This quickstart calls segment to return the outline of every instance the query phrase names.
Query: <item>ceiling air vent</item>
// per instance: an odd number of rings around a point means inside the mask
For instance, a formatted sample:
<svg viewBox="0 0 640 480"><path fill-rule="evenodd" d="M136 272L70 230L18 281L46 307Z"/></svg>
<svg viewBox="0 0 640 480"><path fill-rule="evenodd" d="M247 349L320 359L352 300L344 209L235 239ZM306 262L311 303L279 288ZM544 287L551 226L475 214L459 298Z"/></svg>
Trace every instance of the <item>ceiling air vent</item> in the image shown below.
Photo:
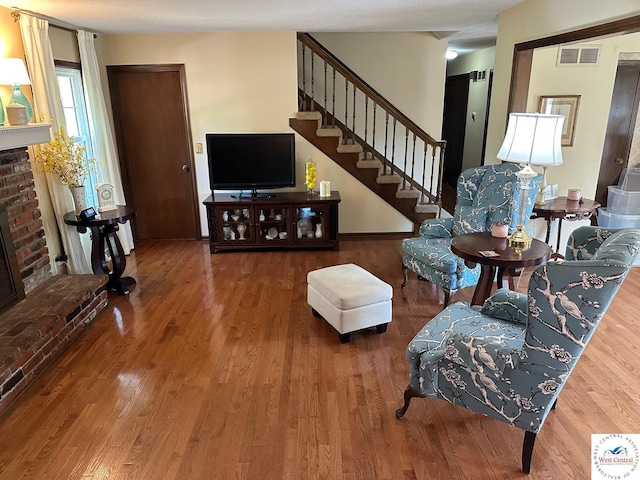
<svg viewBox="0 0 640 480"><path fill-rule="evenodd" d="M590 46L567 46L559 48L558 61L558 66L597 65L598 63L600 46L588 45Z"/></svg>

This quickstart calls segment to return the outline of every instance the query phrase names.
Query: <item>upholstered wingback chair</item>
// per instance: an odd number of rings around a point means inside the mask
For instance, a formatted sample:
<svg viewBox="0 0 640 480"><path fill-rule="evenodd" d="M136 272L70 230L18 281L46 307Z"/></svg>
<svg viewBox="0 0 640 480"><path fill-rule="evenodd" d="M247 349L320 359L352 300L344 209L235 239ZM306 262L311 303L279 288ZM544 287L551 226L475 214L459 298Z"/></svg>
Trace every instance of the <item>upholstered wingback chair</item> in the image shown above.
<svg viewBox="0 0 640 480"><path fill-rule="evenodd" d="M412 270L422 279L441 286L444 292L444 306L448 305L450 295L459 289L477 284L480 273L479 265L472 269L465 266L464 260L453 253L450 248L451 240L454 236L459 234L490 230L493 223L504 222L510 225L510 232L514 231L517 221L518 204L520 191L515 173L521 168L513 164L497 164L468 169L462 172L458 178L456 203L453 218L427 219L420 225L418 237L404 239L402 243L402 254L404 281L402 287L406 286L408 278L408 270ZM539 175L532 180L527 201L527 216L530 216L543 175Z"/></svg>
<svg viewBox="0 0 640 480"><path fill-rule="evenodd" d="M632 265L640 246L640 229L613 231L591 226L577 228L569 238L565 261L551 262L537 267L530 278L527 295L501 288L482 305L473 307L461 301L450 305L428 323L409 344L406 351L406 359L410 365L409 383L404 395L404 405L395 414L399 418L404 415L413 396L439 398L525 430L522 454L522 470L529 473L535 439L564 385Z"/></svg>

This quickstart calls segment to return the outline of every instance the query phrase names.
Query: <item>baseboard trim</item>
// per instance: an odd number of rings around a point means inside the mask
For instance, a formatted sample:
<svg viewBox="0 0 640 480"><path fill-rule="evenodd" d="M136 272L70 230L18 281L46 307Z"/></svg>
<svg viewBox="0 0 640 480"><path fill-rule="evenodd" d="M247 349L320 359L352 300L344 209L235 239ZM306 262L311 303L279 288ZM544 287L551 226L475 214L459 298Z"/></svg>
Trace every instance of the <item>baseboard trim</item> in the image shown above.
<svg viewBox="0 0 640 480"><path fill-rule="evenodd" d="M373 232L351 233L339 233L338 235L339 239L361 238L365 238L373 239L382 237L387 238L395 238L402 239L416 235L411 231L405 232Z"/></svg>

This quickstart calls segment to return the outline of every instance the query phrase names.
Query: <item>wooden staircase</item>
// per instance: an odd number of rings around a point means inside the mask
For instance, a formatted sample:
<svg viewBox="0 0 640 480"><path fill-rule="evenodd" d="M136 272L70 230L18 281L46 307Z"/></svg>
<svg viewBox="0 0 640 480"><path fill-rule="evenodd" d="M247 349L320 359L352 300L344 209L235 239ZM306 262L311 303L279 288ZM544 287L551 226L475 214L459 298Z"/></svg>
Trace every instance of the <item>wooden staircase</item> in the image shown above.
<svg viewBox="0 0 640 480"><path fill-rule="evenodd" d="M295 118L290 118L289 123L292 128L353 176L411 221L418 227L425 219L436 218L439 214L440 206L435 203L420 203L420 190L402 188L403 178L396 173L385 173L382 161L367 152L366 157L362 145L358 143L345 143L342 131L339 127L322 127L322 114L316 110L311 112L298 112Z"/></svg>
<svg viewBox="0 0 640 480"><path fill-rule="evenodd" d="M440 217L442 203L442 179L445 142L435 140L409 119L310 36L306 34L297 34L302 50L302 81L299 87L299 112L288 122L292 128L353 176L411 221L416 231L424 219ZM344 82L344 91L336 87L336 77L341 77L339 83ZM306 59L307 49L311 56L309 63ZM383 144L382 148L376 148L376 141ZM316 88L321 89L322 94L316 95ZM322 77L316 74L317 69L322 72Z"/></svg>

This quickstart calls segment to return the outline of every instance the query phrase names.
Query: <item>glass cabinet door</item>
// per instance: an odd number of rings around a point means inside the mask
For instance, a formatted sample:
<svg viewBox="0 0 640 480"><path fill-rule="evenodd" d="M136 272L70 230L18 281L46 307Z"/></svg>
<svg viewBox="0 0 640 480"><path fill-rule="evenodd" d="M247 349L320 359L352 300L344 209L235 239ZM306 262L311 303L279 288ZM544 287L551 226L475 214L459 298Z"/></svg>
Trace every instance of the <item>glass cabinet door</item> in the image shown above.
<svg viewBox="0 0 640 480"><path fill-rule="evenodd" d="M296 241L313 241L326 239L327 234L325 220L325 207L318 205L310 205L306 206L295 207L296 215Z"/></svg>
<svg viewBox="0 0 640 480"><path fill-rule="evenodd" d="M289 230L288 226L290 221L289 217L290 211L287 206L282 206L274 205L273 208L262 208L256 207L255 215L257 215L258 221L259 243L281 242L289 242Z"/></svg>
<svg viewBox="0 0 640 480"><path fill-rule="evenodd" d="M251 209L243 208L228 209L223 207L219 207L219 214L221 229L219 236L221 242L225 243L248 242L253 241L253 234L251 226Z"/></svg>

